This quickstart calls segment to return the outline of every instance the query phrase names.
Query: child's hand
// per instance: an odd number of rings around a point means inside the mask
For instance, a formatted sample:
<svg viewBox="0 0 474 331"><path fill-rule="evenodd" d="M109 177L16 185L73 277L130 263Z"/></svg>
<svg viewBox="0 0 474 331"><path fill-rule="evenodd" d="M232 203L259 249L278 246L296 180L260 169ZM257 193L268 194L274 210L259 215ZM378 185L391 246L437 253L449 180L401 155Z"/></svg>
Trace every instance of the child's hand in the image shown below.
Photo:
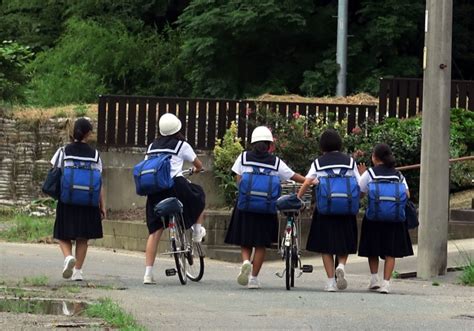
<svg viewBox="0 0 474 331"><path fill-rule="evenodd" d="M106 208L103 206L100 207L101 220L105 219L107 215L106 214Z"/></svg>
<svg viewBox="0 0 474 331"><path fill-rule="evenodd" d="M367 169L367 165L366 167L365 163L361 163L357 165L358 170L360 175L362 175Z"/></svg>
<svg viewBox="0 0 474 331"><path fill-rule="evenodd" d="M319 183L319 182L318 178L316 178L312 181L312 185L318 185Z"/></svg>

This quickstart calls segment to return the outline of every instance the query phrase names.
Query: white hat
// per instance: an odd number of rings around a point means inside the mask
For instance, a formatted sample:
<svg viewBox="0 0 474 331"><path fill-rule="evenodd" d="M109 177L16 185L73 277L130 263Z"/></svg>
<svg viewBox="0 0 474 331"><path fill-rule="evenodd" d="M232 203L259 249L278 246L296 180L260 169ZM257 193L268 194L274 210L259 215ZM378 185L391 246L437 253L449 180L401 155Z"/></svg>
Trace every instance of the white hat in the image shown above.
<svg viewBox="0 0 474 331"><path fill-rule="evenodd" d="M264 141L273 142L273 137L271 132L267 127L263 126L259 126L254 129L252 133L251 139L251 143L254 143L260 141Z"/></svg>
<svg viewBox="0 0 474 331"><path fill-rule="evenodd" d="M159 120L159 131L162 136L169 136L174 134L180 131L182 124L180 120L173 114L169 113L165 113L167 114L162 115Z"/></svg>

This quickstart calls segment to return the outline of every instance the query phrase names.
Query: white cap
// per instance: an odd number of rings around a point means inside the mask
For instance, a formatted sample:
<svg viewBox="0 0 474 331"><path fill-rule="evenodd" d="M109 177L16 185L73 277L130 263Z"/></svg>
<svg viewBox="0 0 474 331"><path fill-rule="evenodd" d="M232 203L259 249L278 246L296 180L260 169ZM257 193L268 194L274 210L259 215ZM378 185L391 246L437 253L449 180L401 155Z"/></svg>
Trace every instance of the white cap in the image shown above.
<svg viewBox="0 0 474 331"><path fill-rule="evenodd" d="M162 136L169 136L174 134L180 131L182 124L180 120L173 114L169 113L165 113L167 114L162 115L159 120L159 131Z"/></svg>
<svg viewBox="0 0 474 331"><path fill-rule="evenodd" d="M273 137L271 132L267 127L263 126L259 126L254 129L252 133L251 139L251 143L254 143L260 141L264 141L273 142Z"/></svg>

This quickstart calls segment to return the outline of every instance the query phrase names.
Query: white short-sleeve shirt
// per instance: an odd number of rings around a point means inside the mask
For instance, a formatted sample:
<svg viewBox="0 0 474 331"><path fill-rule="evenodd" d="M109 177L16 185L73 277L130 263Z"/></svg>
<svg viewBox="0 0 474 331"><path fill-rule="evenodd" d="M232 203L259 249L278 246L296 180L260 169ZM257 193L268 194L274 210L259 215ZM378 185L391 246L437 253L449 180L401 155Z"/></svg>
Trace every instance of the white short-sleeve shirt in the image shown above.
<svg viewBox="0 0 474 331"><path fill-rule="evenodd" d="M270 174L272 175L276 175L280 177L280 180L284 181L288 180L293 177L295 173L292 169L288 167L284 161L280 159L280 161L279 166L277 171L273 170L271 170ZM236 160L233 165L232 170L235 174L241 175L245 172L250 172L254 171L252 166L247 166L242 164L242 153ZM266 168L263 168L259 167L259 170L263 171Z"/></svg>
<svg viewBox="0 0 474 331"><path fill-rule="evenodd" d="M63 160L65 161L64 162L64 166L68 167L73 166L74 166L74 162L72 160L64 160L64 157L64 152L63 147L60 147L55 153L52 158L50 162L53 167L56 163L56 160L58 160L57 167L61 168ZM91 165L92 169L96 169L102 172L102 168L103 168L101 159L99 156L98 162L92 162Z"/></svg>
<svg viewBox="0 0 474 331"><path fill-rule="evenodd" d="M312 179L318 178L322 177L327 176L327 172L322 170L318 171L316 169L314 162L312 162L310 169L305 177L305 178ZM346 176L351 176L355 177L360 186L360 179L361 177L357 169L357 166L355 161L352 169L350 169L346 172ZM332 168L332 169L335 174L339 174L342 168Z"/></svg>
<svg viewBox="0 0 474 331"><path fill-rule="evenodd" d="M171 177L175 177L182 176L183 167L184 161L193 163L197 156L190 144L185 141L183 141L182 145L177 154L171 154L172 156L170 161L171 173L170 172ZM145 159L149 158L146 154Z"/></svg>
<svg viewBox="0 0 474 331"><path fill-rule="evenodd" d="M360 178L359 184L361 191L361 192L366 193L368 192L368 184L373 181L373 179L370 175L368 170L364 172ZM409 190L408 185L404 176L402 176L402 182L405 186L406 190Z"/></svg>

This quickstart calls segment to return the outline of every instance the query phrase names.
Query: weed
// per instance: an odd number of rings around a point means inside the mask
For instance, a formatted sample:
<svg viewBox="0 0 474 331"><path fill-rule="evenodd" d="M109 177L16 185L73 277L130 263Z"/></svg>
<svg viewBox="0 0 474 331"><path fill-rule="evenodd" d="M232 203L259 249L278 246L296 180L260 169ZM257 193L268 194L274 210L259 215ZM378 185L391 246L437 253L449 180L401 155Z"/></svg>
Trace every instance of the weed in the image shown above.
<svg viewBox="0 0 474 331"><path fill-rule="evenodd" d="M46 237L51 235L53 231L54 220L50 218L43 218L30 216L22 214L16 214L13 219L14 225L13 225L5 230L0 232L0 238L6 239L7 241L24 242L35 242L42 238Z"/></svg>
<svg viewBox="0 0 474 331"><path fill-rule="evenodd" d="M52 118L66 118L68 115L66 111L61 109L57 110L53 115Z"/></svg>
<svg viewBox="0 0 474 331"><path fill-rule="evenodd" d="M470 286L474 286L474 259L466 250L462 249L456 245L457 251L458 249L459 254L463 261L460 264L465 266L462 268L462 272L459 278L462 284Z"/></svg>
<svg viewBox="0 0 474 331"><path fill-rule="evenodd" d="M133 316L127 313L109 298L101 298L98 303L91 304L86 308L85 312L87 316L97 318L101 318L114 327L121 329L130 330L145 330L144 328L138 325Z"/></svg>
<svg viewBox="0 0 474 331"><path fill-rule="evenodd" d="M23 278L23 284L27 285L36 286L46 286L48 283L48 277L47 277L43 275L42 276L26 277Z"/></svg>
<svg viewBox="0 0 474 331"><path fill-rule="evenodd" d="M395 271L392 272L392 277L393 279L397 279L401 277L400 276L399 272Z"/></svg>
<svg viewBox="0 0 474 331"><path fill-rule="evenodd" d="M87 115L87 111L88 111L87 105L83 104L84 105L79 105L77 106L73 109L74 113L77 118L81 117L85 117Z"/></svg>
<svg viewBox="0 0 474 331"><path fill-rule="evenodd" d="M440 286L440 283L436 281L434 281L433 283L432 281L432 286Z"/></svg>
<svg viewBox="0 0 474 331"><path fill-rule="evenodd" d="M65 289L67 292L75 294L80 293L81 289L81 287L79 286L64 286L63 289Z"/></svg>

